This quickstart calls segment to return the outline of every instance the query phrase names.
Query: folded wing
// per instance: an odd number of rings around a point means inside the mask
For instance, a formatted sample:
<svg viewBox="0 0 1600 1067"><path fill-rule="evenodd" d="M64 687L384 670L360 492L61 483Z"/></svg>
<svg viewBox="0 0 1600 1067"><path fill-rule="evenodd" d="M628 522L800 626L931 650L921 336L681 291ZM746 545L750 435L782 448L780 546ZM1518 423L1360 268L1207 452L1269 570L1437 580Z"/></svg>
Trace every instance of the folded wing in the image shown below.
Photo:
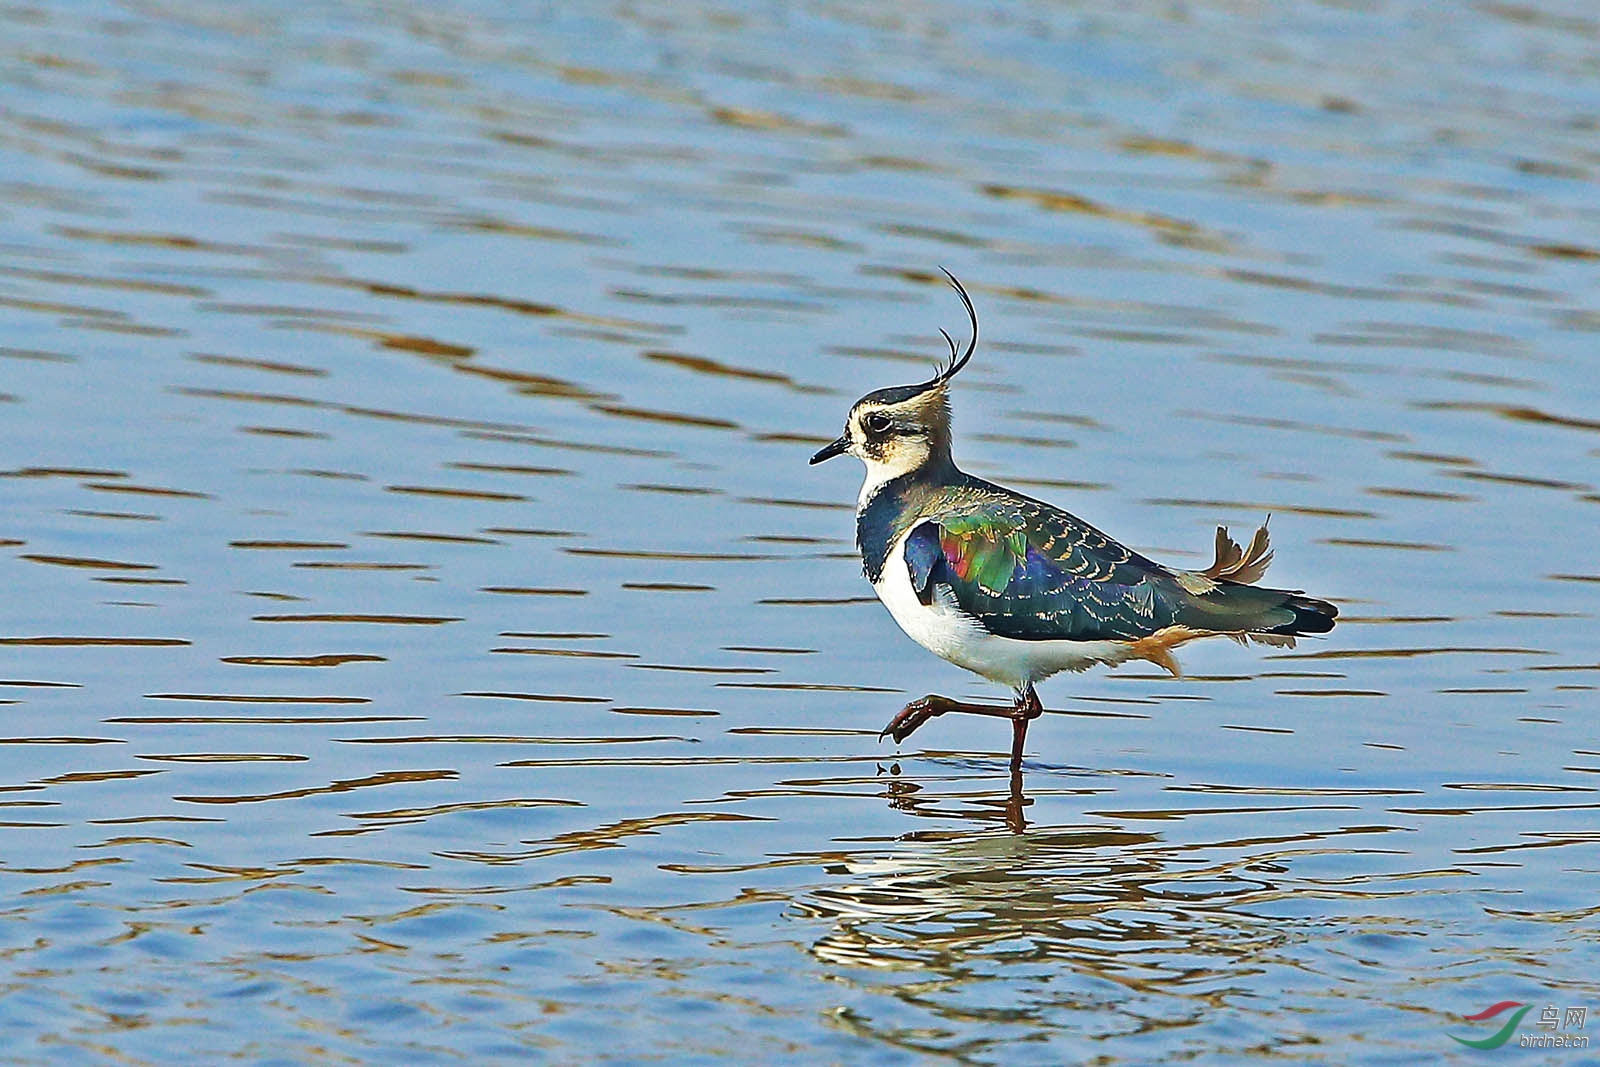
<svg viewBox="0 0 1600 1067"><path fill-rule="evenodd" d="M1157 565L1058 510L996 502L926 520L912 529L905 550L913 586L925 602L931 602L935 583L949 587L961 609L979 620L989 632L1024 640L1135 640L1174 623L1171 584Z"/></svg>
<svg viewBox="0 0 1600 1067"><path fill-rule="evenodd" d="M917 523L906 538L905 555L912 585L924 603L931 603L940 586L947 587L958 606L993 634L1022 640L1139 641L1178 627L1195 636L1212 633L1284 636L1328 631L1338 611L1333 605L1288 591L1251 586L1271 558L1264 528L1245 552L1232 545L1239 558L1224 558L1219 530L1219 562L1205 572L1174 571L1147 559L1063 511L1026 498L969 504Z"/></svg>

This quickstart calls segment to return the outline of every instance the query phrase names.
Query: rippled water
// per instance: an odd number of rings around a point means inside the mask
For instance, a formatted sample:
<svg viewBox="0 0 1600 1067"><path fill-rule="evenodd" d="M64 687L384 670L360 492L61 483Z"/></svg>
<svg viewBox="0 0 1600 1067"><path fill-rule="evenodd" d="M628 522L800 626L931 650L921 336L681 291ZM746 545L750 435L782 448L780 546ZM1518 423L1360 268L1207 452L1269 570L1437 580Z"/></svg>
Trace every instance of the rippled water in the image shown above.
<svg viewBox="0 0 1600 1067"><path fill-rule="evenodd" d="M408 1061L715 1057L892 1062L1439 1062L1499 1024L1462 1021L1497 1000L1597 1009L1598 644L1600 23L1586 5L908 4L871 13L845 5L320 5L316 11L180 2L0 7L0 570L0 906L7 1055L25 1061L210 1059ZM1270 578L1340 601L1341 627L1292 651L1190 645L1178 680L1140 666L1052 680L1023 771L1023 833L1008 831L1003 722L937 720L897 750L875 733L912 695L1001 696L908 642L869 595L851 544L857 470L805 465L861 391L922 377L962 315L935 268L947 265L975 294L985 339L956 390L958 454L969 468L1058 502L1161 559L1204 563L1217 522L1245 531L1270 511L1279 556Z"/></svg>

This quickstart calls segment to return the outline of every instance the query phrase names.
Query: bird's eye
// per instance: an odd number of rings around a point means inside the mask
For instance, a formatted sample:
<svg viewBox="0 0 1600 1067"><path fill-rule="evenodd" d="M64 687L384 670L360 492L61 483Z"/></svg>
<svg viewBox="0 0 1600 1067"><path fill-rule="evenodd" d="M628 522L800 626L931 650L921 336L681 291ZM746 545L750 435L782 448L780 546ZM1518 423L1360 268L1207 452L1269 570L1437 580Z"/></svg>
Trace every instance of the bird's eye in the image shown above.
<svg viewBox="0 0 1600 1067"><path fill-rule="evenodd" d="M887 432L892 424L888 416L880 412L873 412L863 417L863 427L872 434L882 434Z"/></svg>

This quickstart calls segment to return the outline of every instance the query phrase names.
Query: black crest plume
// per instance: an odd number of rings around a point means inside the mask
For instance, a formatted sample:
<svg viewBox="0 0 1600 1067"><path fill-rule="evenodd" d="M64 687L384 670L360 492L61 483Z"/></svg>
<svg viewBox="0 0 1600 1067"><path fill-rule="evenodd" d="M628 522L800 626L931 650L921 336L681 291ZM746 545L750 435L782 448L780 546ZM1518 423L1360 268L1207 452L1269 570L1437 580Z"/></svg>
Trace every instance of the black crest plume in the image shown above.
<svg viewBox="0 0 1600 1067"><path fill-rule="evenodd" d="M974 352L978 337L978 319L972 302L966 290L955 276L941 265L940 269L960 298L969 318L971 329L971 337L964 351L958 355L957 346L950 333L941 328L940 332L946 340L950 351L950 363L939 369L933 378L920 389L932 388L946 383L967 364Z"/></svg>

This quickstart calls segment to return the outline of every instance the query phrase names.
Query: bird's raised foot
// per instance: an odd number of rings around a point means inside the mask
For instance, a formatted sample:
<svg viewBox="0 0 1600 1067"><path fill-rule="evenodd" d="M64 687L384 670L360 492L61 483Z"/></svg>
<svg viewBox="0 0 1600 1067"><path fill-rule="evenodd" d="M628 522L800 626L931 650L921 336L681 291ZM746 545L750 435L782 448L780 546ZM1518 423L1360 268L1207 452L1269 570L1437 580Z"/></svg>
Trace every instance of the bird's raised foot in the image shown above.
<svg viewBox="0 0 1600 1067"><path fill-rule="evenodd" d="M931 719L947 713L956 712L1005 718L1024 723L1040 715L1043 709L1036 696L1030 693L1032 699L1020 698L1016 705L998 705L969 703L938 695L930 694L909 703L895 715L880 733L880 740L892 736L896 742L901 742L922 725Z"/></svg>
<svg viewBox="0 0 1600 1067"><path fill-rule="evenodd" d="M880 741L891 735L897 743L901 742L918 728L929 720L950 711L959 710L964 706L958 701L932 693L909 703L895 715L880 733Z"/></svg>

